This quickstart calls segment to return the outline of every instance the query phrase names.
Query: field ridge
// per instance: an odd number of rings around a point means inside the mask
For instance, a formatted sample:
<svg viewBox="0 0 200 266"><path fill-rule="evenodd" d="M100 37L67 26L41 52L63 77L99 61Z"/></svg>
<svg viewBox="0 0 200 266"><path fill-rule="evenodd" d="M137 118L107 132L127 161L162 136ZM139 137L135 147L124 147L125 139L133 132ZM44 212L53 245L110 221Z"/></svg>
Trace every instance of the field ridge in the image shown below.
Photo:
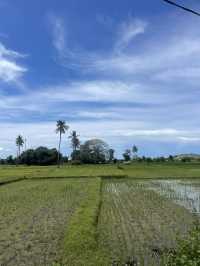
<svg viewBox="0 0 200 266"><path fill-rule="evenodd" d="M92 180L88 186L88 196L76 211L73 216L71 220L65 235L64 244L64 249L63 260L61 265L85 266L102 265L109 265L109 259L107 255L104 250L99 248L98 243L97 225L100 208L101 179L101 178L96 178Z"/></svg>

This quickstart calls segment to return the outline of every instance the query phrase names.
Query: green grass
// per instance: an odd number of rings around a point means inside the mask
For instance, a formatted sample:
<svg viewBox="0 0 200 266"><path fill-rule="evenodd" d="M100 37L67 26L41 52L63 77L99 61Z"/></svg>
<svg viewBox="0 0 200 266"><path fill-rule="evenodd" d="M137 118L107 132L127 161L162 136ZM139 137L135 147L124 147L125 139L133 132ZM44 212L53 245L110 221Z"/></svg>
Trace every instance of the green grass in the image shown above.
<svg viewBox="0 0 200 266"><path fill-rule="evenodd" d="M62 166L59 168L56 166L1 166L0 169L0 180L2 180L6 178L15 178L22 177L31 178L62 177L88 177L109 176L113 176L124 175L123 170L117 169L117 167L112 165L79 165L81 166L65 165L67 166Z"/></svg>
<svg viewBox="0 0 200 266"><path fill-rule="evenodd" d="M91 183L91 179L77 179L75 183L70 179L65 180L52 180L30 181L28 180L10 184L0 187L0 228L1 232L0 237L0 265L5 265L9 266L13 265L51 265L56 261L60 261L62 256L64 233L67 229L68 225L73 214L79 206L88 196L87 184Z"/></svg>
<svg viewBox="0 0 200 266"><path fill-rule="evenodd" d="M176 248L176 235L186 236L192 225L193 217L189 211L173 202L177 194L168 197L152 189L152 184L159 183L153 179L186 178L180 182L199 189L200 171L200 165L196 163L137 163L129 165L80 165L76 166L66 165L59 168L55 166L32 167L22 166L0 166L0 231L0 265L39 265L66 265L79 266L84 265L111 266L111 262L118 261L118 265L136 259L141 262L141 266L161 265L161 254ZM21 180L20 182L10 183L7 182ZM194 184L192 178L196 178Z"/></svg>
<svg viewBox="0 0 200 266"><path fill-rule="evenodd" d="M200 265L200 227L198 223L189 233L189 235L186 239L178 241L178 245L177 250L175 254L170 254L168 264L165 266L196 266Z"/></svg>
<svg viewBox="0 0 200 266"><path fill-rule="evenodd" d="M15 182L21 181L25 179L27 179L21 176L22 177L18 176L20 177L12 177L6 176L8 177L4 177L0 178L0 186L3 185L4 185Z"/></svg>
<svg viewBox="0 0 200 266"><path fill-rule="evenodd" d="M135 178L165 178L163 179L170 178L200 178L200 164L196 163L138 163L123 166L123 170L124 174L130 177Z"/></svg>
<svg viewBox="0 0 200 266"><path fill-rule="evenodd" d="M109 259L103 247L101 249L98 245L97 225L100 205L101 182L101 178L96 178L88 184L87 189L87 198L82 202L80 206L76 211L71 220L68 228L66 232L64 243L64 252L62 264L65 265L84 266L105 265L109 265Z"/></svg>
<svg viewBox="0 0 200 266"><path fill-rule="evenodd" d="M65 177L119 177L142 178L200 178L200 164L194 163L134 163L130 165L120 165L120 169L115 165L80 165L76 166L70 165L61 166L59 169L55 166L4 166L0 166L0 183L6 180L21 178L41 178L56 177L60 178Z"/></svg>
<svg viewBox="0 0 200 266"><path fill-rule="evenodd" d="M105 180L103 187L102 206L98 224L99 236L99 242L101 247L106 247L109 251L113 262L116 261L120 266L134 261L139 263L139 265L146 266L165 265L163 260L167 259L167 254L176 248L176 240L178 236L182 238L186 236L189 229L193 227L194 218L188 210L161 196L148 188L148 180L142 183L130 180Z"/></svg>

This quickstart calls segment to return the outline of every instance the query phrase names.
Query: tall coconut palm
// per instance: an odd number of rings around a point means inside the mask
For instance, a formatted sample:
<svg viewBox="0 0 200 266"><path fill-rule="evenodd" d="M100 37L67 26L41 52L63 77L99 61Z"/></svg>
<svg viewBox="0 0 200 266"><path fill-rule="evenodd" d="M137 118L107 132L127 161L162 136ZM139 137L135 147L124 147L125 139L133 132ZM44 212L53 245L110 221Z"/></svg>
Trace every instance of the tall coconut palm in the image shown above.
<svg viewBox="0 0 200 266"><path fill-rule="evenodd" d="M71 140L71 145L74 153L80 146L80 141L78 137L80 136L78 135L77 135L76 131L72 131L69 137Z"/></svg>
<svg viewBox="0 0 200 266"><path fill-rule="evenodd" d="M57 162L59 167L60 163L60 150L61 144L62 134L65 134L66 132L69 128L68 124L67 126L66 123L67 122L60 120L58 120L56 126L56 133L59 134L59 140L58 151L58 155Z"/></svg>
<svg viewBox="0 0 200 266"><path fill-rule="evenodd" d="M134 158L138 157L137 156L138 148L135 144L132 148L132 150Z"/></svg>
<svg viewBox="0 0 200 266"><path fill-rule="evenodd" d="M19 158L21 154L21 147L23 146L24 142L23 138L20 134L16 139L16 144L18 148L18 155L17 153L18 157Z"/></svg>

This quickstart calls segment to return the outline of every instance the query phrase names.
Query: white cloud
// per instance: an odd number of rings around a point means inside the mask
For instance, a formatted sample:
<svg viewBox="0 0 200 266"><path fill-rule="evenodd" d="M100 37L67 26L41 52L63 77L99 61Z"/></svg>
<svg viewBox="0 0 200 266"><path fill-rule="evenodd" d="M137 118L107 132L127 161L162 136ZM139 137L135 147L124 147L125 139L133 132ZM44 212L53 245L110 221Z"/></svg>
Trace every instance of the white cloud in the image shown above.
<svg viewBox="0 0 200 266"><path fill-rule="evenodd" d="M112 53L104 57L99 56L94 63L97 73L98 71L112 75L119 75L122 77L130 77L137 74L142 76L146 75L152 79L162 79L166 78L175 79L182 77L189 78L197 77L199 72L200 67L200 63L198 59L200 51L200 39L194 35L192 39L190 35L186 41L186 36L182 39L176 40L169 39L167 43L159 44L154 44L154 43L150 46L142 48L145 51L139 53L131 51L127 51L122 53Z"/></svg>
<svg viewBox="0 0 200 266"><path fill-rule="evenodd" d="M117 35L117 40L115 46L115 48L121 50L127 47L132 41L135 37L139 35L144 33L147 26L147 24L146 22L139 19L135 19L131 17L128 17L130 18L126 21L124 21L120 24Z"/></svg>
<svg viewBox="0 0 200 266"><path fill-rule="evenodd" d="M42 87L38 90L28 90L27 93L15 96L1 96L0 102L1 103L0 109L24 109L28 111L40 111L49 110L49 108L55 104L59 104L59 105L71 102L96 102L100 103L104 102L112 104L113 103L124 103L147 104L164 104L167 102L173 103L178 98L174 96L173 101L171 99L170 95L168 95L168 92L163 92L155 88L146 87L141 84L130 82L99 80L92 81L85 81L66 83L60 85L47 87Z"/></svg>
<svg viewBox="0 0 200 266"><path fill-rule="evenodd" d="M147 26L146 22L140 19L129 17L118 25L116 28L116 32L112 31L113 39L115 39L115 42L111 44L111 49L108 53L102 54L84 50L80 48L76 49L70 48L66 32L67 33L71 32L70 31L70 27L66 29L63 18L56 15L49 15L49 20L51 28L52 40L54 47L58 53L61 66L72 69L77 69L84 72L93 72L94 70L99 71L104 70L103 67L104 63L109 65L105 70L108 69L110 65L114 65L120 63L119 65L123 64L121 58L121 56L124 56L125 64L127 63L127 59L123 52L124 48L129 47L134 38L141 34L145 32ZM108 26L114 23L112 19L108 17L97 15L97 21L102 24ZM118 62L117 57L120 54L120 62Z"/></svg>
<svg viewBox="0 0 200 266"><path fill-rule="evenodd" d="M127 79L133 79L136 77L144 77L150 81L156 82L161 81L163 82L181 80L194 83L192 79L195 79L197 85L199 75L200 63L198 59L200 52L200 38L192 24L187 28L186 26L184 31L180 30L183 26L179 27L177 21L177 27L171 34L167 32L163 33L163 28L159 31L158 25L151 25L151 41L147 36L148 43L144 37L140 40L142 49L138 49L138 46L133 46L135 37L147 33L147 27L149 23L143 20L129 16L123 21L114 27L112 33L111 40L116 40L111 42L110 49L102 53L97 53L89 51L70 49L67 42L66 33L70 32L70 28L66 29L62 18L54 15L49 17L52 28L53 44L59 55L62 66L72 69L76 69L85 73L94 73L100 76L105 75L112 79L122 78ZM114 23L112 19L98 14L97 19L100 23L107 24Z"/></svg>
<svg viewBox="0 0 200 266"><path fill-rule="evenodd" d="M5 82L17 82L24 74L27 70L28 69L20 65L17 61L18 58L24 57L25 56L15 51L8 49L1 43L0 44L0 80L4 81Z"/></svg>
<svg viewBox="0 0 200 266"><path fill-rule="evenodd" d="M110 144L114 141L120 146L127 139L131 140L135 143L142 141L169 142L169 141L178 143L182 143L199 141L198 135L200 134L200 130L188 130L188 131L171 128L156 128L141 122L137 123L131 120L123 121L125 120L111 121L99 121L85 121L69 122L70 130L76 130L80 135L81 142L91 138L100 138L106 141ZM32 148L40 146L57 147L58 143L58 137L55 132L56 122L47 122L39 123L41 122L23 123L4 123L0 122L0 127L7 130L0 130L0 138L3 144L6 149L3 155L15 154L16 150L15 143L15 139L18 134L23 135L27 140L27 148ZM63 139L62 148L62 152L66 153L70 153L71 150L69 141L66 134Z"/></svg>
<svg viewBox="0 0 200 266"><path fill-rule="evenodd" d="M62 55L64 53L66 46L66 40L64 24L62 18L54 15L50 15L49 18L52 31L53 45L55 49L56 49L58 53Z"/></svg>
<svg viewBox="0 0 200 266"><path fill-rule="evenodd" d="M176 80L181 82L182 80L183 79L184 79L184 83L186 81L192 82L197 79L199 80L200 78L200 66L198 67L182 67L173 69L169 69L165 71L161 72L158 74L154 76L154 78L163 81L168 82Z"/></svg>
<svg viewBox="0 0 200 266"><path fill-rule="evenodd" d="M123 129L125 130L119 130L115 131L116 135L126 136L133 137L168 137L175 137L179 135L181 133L178 130L174 129L166 129L160 128L162 129L145 129L139 130L141 129L131 130Z"/></svg>
<svg viewBox="0 0 200 266"><path fill-rule="evenodd" d="M22 134L28 138L28 147L35 147L41 145L52 147L57 146L57 137L55 133L55 123L48 122L59 118L66 119L72 129L77 130L81 135L82 140L95 137L102 138L112 143L114 139L120 146L123 140L135 141L144 140L157 142L162 141L169 141L180 145L191 144L199 141L200 129L198 128L200 113L198 100L200 96L198 88L199 82L200 64L198 58L200 51L200 38L196 34L189 36L185 33L183 37L176 37L176 29L173 36L166 36L167 42L158 37L155 42L146 42L145 38L140 49L131 47L135 37L145 32L146 24L139 20L132 20L124 21L112 37L118 36L116 41L111 44L111 49L104 53L81 52L77 54L70 50L66 38L66 30L62 19L54 16L51 21L54 47L60 56L66 59L66 66L77 68L82 71L87 71L85 78L78 81L62 82L54 86L40 87L15 96L0 95L0 104L1 126L0 138L4 147L15 151L15 145L14 141L17 134ZM8 68L13 69L11 73L19 71L15 67L16 62L21 55L4 47L0 47L0 57L15 65ZM178 78L184 87L166 84L167 80L174 83ZM195 86L187 87L185 81L192 80ZM27 117L30 122L33 118L35 122L15 123L23 120ZM63 151L70 150L65 138ZM2 122L9 119L16 122L12 124ZM36 121L44 119L43 124ZM90 77L90 73L95 74Z"/></svg>
<svg viewBox="0 0 200 266"><path fill-rule="evenodd" d="M178 139L186 143L195 142L200 142L200 137L185 137L182 136L178 137Z"/></svg>

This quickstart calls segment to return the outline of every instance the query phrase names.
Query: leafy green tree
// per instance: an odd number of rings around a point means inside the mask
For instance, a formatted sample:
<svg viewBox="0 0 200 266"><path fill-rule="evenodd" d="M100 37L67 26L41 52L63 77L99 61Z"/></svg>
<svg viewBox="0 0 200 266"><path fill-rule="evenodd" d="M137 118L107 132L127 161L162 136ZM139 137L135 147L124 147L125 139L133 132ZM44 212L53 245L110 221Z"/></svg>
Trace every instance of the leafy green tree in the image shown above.
<svg viewBox="0 0 200 266"><path fill-rule="evenodd" d="M191 158L189 157L184 157L180 160L185 163L187 162L191 162Z"/></svg>
<svg viewBox="0 0 200 266"><path fill-rule="evenodd" d="M87 141L82 145L80 147L80 158L81 162L86 163L94 163L92 164L100 163L104 163L109 160L109 148L107 144L103 141L99 139L93 139Z"/></svg>
<svg viewBox="0 0 200 266"><path fill-rule="evenodd" d="M12 155L8 156L6 159L6 163L11 165L15 163L15 161Z"/></svg>
<svg viewBox="0 0 200 266"><path fill-rule="evenodd" d="M126 149L124 153L123 154L124 160L126 161L130 161L131 159L131 150L130 149Z"/></svg>
<svg viewBox="0 0 200 266"><path fill-rule="evenodd" d="M79 147L80 149L80 145L79 134L78 136L76 131L72 131L70 136L69 137L71 140L71 145L73 150L71 154L71 159L74 161L80 161L80 152Z"/></svg>
<svg viewBox="0 0 200 266"><path fill-rule="evenodd" d="M56 164L58 155L58 151L54 148L55 149L49 149L45 147L39 147L35 149L29 149L23 152L20 157L20 162L24 164L31 165L51 165ZM62 156L60 153L59 158L62 158Z"/></svg>
<svg viewBox="0 0 200 266"><path fill-rule="evenodd" d="M72 161L74 161L74 165L76 160L77 162L75 163L79 164L81 159L80 152L80 150L74 150L73 152L72 150L71 157Z"/></svg>
<svg viewBox="0 0 200 266"><path fill-rule="evenodd" d="M57 163L59 168L60 162L60 149L61 145L62 135L63 133L64 135L69 128L68 124L67 126L66 123L67 122L60 120L58 120L56 126L56 133L59 134L59 141L58 150L58 154Z"/></svg>
<svg viewBox="0 0 200 266"><path fill-rule="evenodd" d="M24 141L22 136L20 134L16 139L16 144L18 149L17 156L19 158L21 154L21 147L23 147Z"/></svg>
<svg viewBox="0 0 200 266"><path fill-rule="evenodd" d="M172 162L173 160L174 162L174 158L171 154L168 158L168 160Z"/></svg>

